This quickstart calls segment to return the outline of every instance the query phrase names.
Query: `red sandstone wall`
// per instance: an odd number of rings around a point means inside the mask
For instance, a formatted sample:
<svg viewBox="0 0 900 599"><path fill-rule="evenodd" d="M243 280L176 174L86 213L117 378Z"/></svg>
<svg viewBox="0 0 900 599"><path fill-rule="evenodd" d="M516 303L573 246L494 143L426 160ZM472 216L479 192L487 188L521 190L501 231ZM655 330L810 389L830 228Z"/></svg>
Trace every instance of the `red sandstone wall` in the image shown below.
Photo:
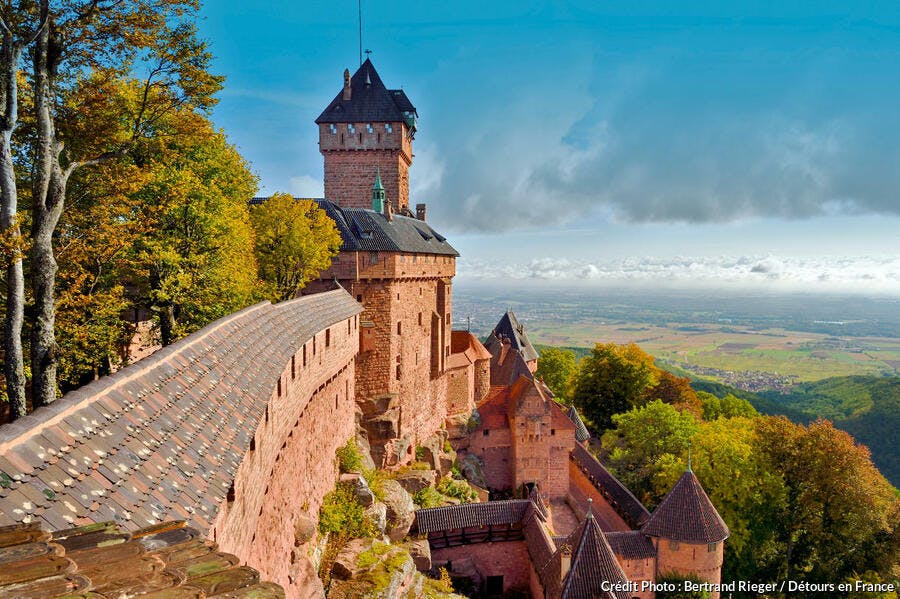
<svg viewBox="0 0 900 599"><path fill-rule="evenodd" d="M664 539L653 539L657 549L658 558L657 570L659 577L669 573L682 574L694 574L703 580L713 583L720 582L724 551L724 543L720 542L716 544L714 551L710 551L706 544L699 545L682 542L674 543ZM713 593L713 599L718 599L718 593Z"/></svg>
<svg viewBox="0 0 900 599"><path fill-rule="evenodd" d="M617 556L619 562L629 581L636 582L639 590L642 581L651 581L655 580L655 559L642 559L626 560ZM656 594L649 590L641 591L629 593L631 597L637 597L640 599L652 599Z"/></svg>
<svg viewBox="0 0 900 599"><path fill-rule="evenodd" d="M474 378L474 400L476 404L481 402L487 395L490 389L490 359L484 359L482 360L476 360Z"/></svg>
<svg viewBox="0 0 900 599"><path fill-rule="evenodd" d="M449 416L460 414L470 414L475 404L474 390L475 386L475 370L474 365L469 365L455 368L448 370L446 374L447 386L447 412Z"/></svg>
<svg viewBox="0 0 900 599"><path fill-rule="evenodd" d="M489 576L504 576L503 592L519 591L528 592L531 587L531 560L524 540L510 542L481 543L441 549L432 552L432 561L435 566L442 566L448 561L454 562L451 573L460 571L464 567L466 559L485 579Z"/></svg>
<svg viewBox="0 0 900 599"><path fill-rule="evenodd" d="M604 531L627 531L632 530L611 506L600 492L595 488L584 473L569 459L569 471L570 489L573 508L579 513L586 513L588 504L587 499L592 498L591 508Z"/></svg>
<svg viewBox="0 0 900 599"><path fill-rule="evenodd" d="M479 456L483 460L485 481L488 487L499 490L511 489L513 484L511 456L511 437L509 428L490 429L488 436L484 436L483 428L475 431L470 435L468 452Z"/></svg>
<svg viewBox="0 0 900 599"><path fill-rule="evenodd" d="M276 582L286 589L288 597L296 596L300 585L291 563L295 524L298 516L306 514L316 520L323 496L333 488L338 474L334 451L355 433L354 358L358 349L358 317L352 317L318 333L305 344L306 366L302 347L292 363L287 364L274 393L270 400L266 418L255 433L251 448L238 468L235 479L233 497L222 506L210 534L223 551L234 553L244 562L259 570L263 579Z"/></svg>
<svg viewBox="0 0 900 599"><path fill-rule="evenodd" d="M372 186L377 165L380 171L387 198L396 210L409 204L409 183L408 170L412 160L412 148L408 130L404 123L391 123L392 132L386 131L384 123L355 123L351 134L348 124L336 124L334 134L328 124L320 125L320 150L324 157L325 197L343 206L367 208L371 207ZM372 132L368 130L367 125L372 125Z"/></svg>

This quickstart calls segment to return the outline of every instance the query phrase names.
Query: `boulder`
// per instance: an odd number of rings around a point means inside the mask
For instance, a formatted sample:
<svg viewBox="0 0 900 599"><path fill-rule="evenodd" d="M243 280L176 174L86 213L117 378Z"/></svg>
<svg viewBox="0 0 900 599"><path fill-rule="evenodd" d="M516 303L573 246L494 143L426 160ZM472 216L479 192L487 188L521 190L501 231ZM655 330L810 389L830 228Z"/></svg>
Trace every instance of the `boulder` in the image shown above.
<svg viewBox="0 0 900 599"><path fill-rule="evenodd" d="M420 539L409 542L408 550L415 564L417 570L421 572L426 572L432 569L432 563L430 547L429 543L427 539Z"/></svg>
<svg viewBox="0 0 900 599"><path fill-rule="evenodd" d="M362 412L365 419L384 414L391 408L397 395L395 394L385 394L380 396L363 400L357 402L357 406Z"/></svg>
<svg viewBox="0 0 900 599"><path fill-rule="evenodd" d="M362 424L366 431L370 443L376 441L393 439L398 437L399 429L399 409L393 408L382 414L376 415L365 419Z"/></svg>
<svg viewBox="0 0 900 599"><path fill-rule="evenodd" d="M370 506L365 511L365 515L369 517L374 523L378 531L383 535L387 526L387 508L385 504L380 502L376 502Z"/></svg>
<svg viewBox="0 0 900 599"><path fill-rule="evenodd" d="M425 488L435 486L436 474L434 470L426 470L417 469L410 470L396 476L396 480L409 494L414 494Z"/></svg>
<svg viewBox="0 0 900 599"><path fill-rule="evenodd" d="M384 501L387 511L387 526L386 531L391 541L398 541L407 535L415 517L415 506L409 493L395 480L387 480L383 481Z"/></svg>
<svg viewBox="0 0 900 599"><path fill-rule="evenodd" d="M305 514L299 514L294 526L295 545L301 545L310 541L315 537L317 529L316 522Z"/></svg>
<svg viewBox="0 0 900 599"><path fill-rule="evenodd" d="M483 464L480 458L474 454L468 453L458 459L459 468L461 472L466 479L479 487L487 488L483 472Z"/></svg>
<svg viewBox="0 0 900 599"><path fill-rule="evenodd" d="M372 548L374 541L371 539L353 539L343 547L337 555L331 571L332 577L337 579L346 580L352 579L364 569L359 566L359 555L364 552Z"/></svg>
<svg viewBox="0 0 900 599"><path fill-rule="evenodd" d="M368 439L363 430L357 430L356 439L356 444L362 457L362 466L364 470L372 470L376 468L375 462L372 457L371 448Z"/></svg>
<svg viewBox="0 0 900 599"><path fill-rule="evenodd" d="M284 590L289 590L290 596L300 599L325 599L325 594L322 582L318 576L314 566L310 560L304 557L297 557L292 563L289 568L289 581L292 588Z"/></svg>
<svg viewBox="0 0 900 599"><path fill-rule="evenodd" d="M358 503L364 507L372 506L376 500L375 496L364 477L361 476L354 482L353 487L354 495Z"/></svg>

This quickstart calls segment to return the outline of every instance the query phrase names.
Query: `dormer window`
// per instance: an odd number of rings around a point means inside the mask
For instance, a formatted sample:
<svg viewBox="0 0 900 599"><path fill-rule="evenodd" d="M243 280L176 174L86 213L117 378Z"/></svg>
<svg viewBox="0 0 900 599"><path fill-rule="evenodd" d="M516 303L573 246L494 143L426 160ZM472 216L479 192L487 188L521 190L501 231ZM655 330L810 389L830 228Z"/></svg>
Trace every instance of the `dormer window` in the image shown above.
<svg viewBox="0 0 900 599"><path fill-rule="evenodd" d="M366 130L368 134L374 133L374 129L371 123L366 125Z"/></svg>
<svg viewBox="0 0 900 599"><path fill-rule="evenodd" d="M337 133L337 128L335 124L329 124L329 130L332 135L338 134Z"/></svg>
<svg viewBox="0 0 900 599"><path fill-rule="evenodd" d="M393 132L392 125L389 123L385 123L384 127L386 132L391 133Z"/></svg>

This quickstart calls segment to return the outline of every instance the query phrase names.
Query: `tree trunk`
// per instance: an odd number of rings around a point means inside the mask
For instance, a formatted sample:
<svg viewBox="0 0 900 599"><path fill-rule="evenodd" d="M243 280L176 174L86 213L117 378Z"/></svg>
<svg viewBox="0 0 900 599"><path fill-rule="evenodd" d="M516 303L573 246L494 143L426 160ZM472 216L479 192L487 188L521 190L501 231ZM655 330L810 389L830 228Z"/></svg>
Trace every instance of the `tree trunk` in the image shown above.
<svg viewBox="0 0 900 599"><path fill-rule="evenodd" d="M5 355L4 372L10 409L10 420L26 415L24 360L22 341L22 333L24 314L24 282L21 249L21 234L17 219L17 188L12 153L12 135L17 123L17 71L21 50L10 32L5 32L3 39L0 90L2 94L2 130L0 134L0 232L8 244L5 265L7 278L6 309L4 320L4 351Z"/></svg>
<svg viewBox="0 0 900 599"><path fill-rule="evenodd" d="M52 81L55 65L51 64L50 49L52 24L48 24L38 36L34 54L34 97L37 137L33 184L33 245L31 251L31 275L34 300L34 317L31 355L32 377L32 400L35 407L48 404L56 399L56 378L58 354L55 338L55 280L57 268L53 250L52 237L63 208L66 180L59 163L62 147L57 139L52 111L53 96Z"/></svg>
<svg viewBox="0 0 900 599"><path fill-rule="evenodd" d="M162 346L167 346L174 342L175 330L177 325L175 315L175 307L173 303L169 303L160 307L159 314L160 322L161 342Z"/></svg>

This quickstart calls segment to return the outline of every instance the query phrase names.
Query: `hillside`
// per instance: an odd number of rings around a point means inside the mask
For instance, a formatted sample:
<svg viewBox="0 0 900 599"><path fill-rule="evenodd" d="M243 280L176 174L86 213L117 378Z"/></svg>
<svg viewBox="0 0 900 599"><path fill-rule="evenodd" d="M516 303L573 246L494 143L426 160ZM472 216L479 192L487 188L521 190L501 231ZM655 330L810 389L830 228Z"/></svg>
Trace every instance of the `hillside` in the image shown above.
<svg viewBox="0 0 900 599"><path fill-rule="evenodd" d="M774 392L752 393L735 389L722 384L703 380L692 380L692 387L721 396L730 393L748 400L762 413L784 415L796 422L807 422L821 416L833 421L835 426L850 433L857 441L869 447L873 461L885 477L895 486L900 486L900 456L897 451L898 437L897 432L900 428L900 377L847 376L830 378L815 382L795 385L787 395Z"/></svg>

